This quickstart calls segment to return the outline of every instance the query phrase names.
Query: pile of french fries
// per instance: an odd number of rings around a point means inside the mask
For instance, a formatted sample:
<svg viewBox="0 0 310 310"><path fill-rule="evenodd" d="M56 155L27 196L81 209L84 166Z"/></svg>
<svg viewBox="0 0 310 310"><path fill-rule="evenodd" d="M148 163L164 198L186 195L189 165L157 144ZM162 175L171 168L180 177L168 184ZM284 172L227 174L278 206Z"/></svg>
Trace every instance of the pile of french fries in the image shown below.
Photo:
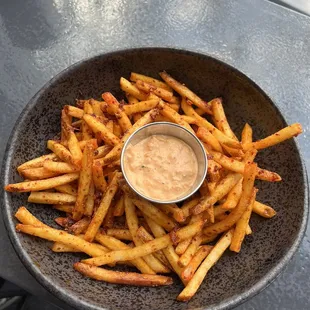
<svg viewBox="0 0 310 310"><path fill-rule="evenodd" d="M195 295L206 275L228 248L234 252L239 252L246 235L252 234L250 219L253 212L265 218L272 218L276 213L275 209L256 200L257 189L254 185L255 178L270 182L280 181L281 177L276 173L259 167L254 161L258 151L298 135L302 132L301 124L293 124L259 141L252 141L252 129L249 124L245 124L240 141L231 129L224 112L222 101L219 97L207 103L185 86L177 81L165 72L160 72L163 81L132 72L129 80L120 78L120 87L125 93L127 101L118 101L110 92L102 93L102 100L78 100L76 106L65 105L61 113L61 125L60 140L48 140L47 147L52 153L30 160L16 168L25 181L7 185L5 189L11 192L30 192L28 202L49 205L65 214L54 221L61 227L57 230L42 223L24 207L20 207L15 215L20 223L16 227L17 231L52 241L51 250L55 252L83 252L90 257L74 264L76 270L91 278L112 283L145 286L171 285L173 281L171 277L162 274L176 273L185 286L177 299L185 302ZM142 126L155 121L166 121L179 124L195 134L204 145L208 158L208 172L203 184L194 196L180 204L153 204L132 192L122 177L120 166L120 156L124 143L133 132ZM126 265L136 269L140 272L124 272L102 267L106 265L112 267L116 265Z"/></svg>

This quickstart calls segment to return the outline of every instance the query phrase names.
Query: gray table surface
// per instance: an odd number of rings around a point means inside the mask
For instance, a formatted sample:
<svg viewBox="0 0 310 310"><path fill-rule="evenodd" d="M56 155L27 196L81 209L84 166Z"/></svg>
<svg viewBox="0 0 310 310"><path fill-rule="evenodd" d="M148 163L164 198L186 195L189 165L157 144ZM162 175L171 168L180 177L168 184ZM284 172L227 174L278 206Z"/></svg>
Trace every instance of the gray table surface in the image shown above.
<svg viewBox="0 0 310 310"><path fill-rule="evenodd" d="M310 168L310 149L307 141L309 133L310 107L310 18L263 0L250 0L230 1L224 0L152 1L127 1L123 0L105 1L88 0L90 1L41 0L27 1L12 0L0 3L0 107L0 160L1 162L9 134L18 116L31 97L53 76L68 66L84 58L109 51L131 47L152 46L165 46L182 48L210 54L238 68L259 84L273 99L289 123L298 121L302 123L305 131L302 137L298 138L307 167ZM238 307L238 309L310 309L310 224L306 235L298 251L283 273L265 290L255 297ZM0 228L0 276L7 279L34 294L53 302L63 308L70 309L50 294L36 282L20 262L9 241L1 219Z"/></svg>

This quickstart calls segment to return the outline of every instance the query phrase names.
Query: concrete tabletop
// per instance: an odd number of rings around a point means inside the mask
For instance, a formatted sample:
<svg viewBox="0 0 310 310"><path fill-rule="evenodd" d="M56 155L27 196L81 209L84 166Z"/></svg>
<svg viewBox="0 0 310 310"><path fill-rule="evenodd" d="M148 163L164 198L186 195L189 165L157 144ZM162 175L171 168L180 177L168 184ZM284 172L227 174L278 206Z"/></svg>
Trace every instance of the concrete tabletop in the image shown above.
<svg viewBox="0 0 310 310"><path fill-rule="evenodd" d="M288 123L301 122L305 130L304 134L298 139L307 168L310 169L310 149L307 140L309 136L310 106L310 18L263 0L229 0L146 1L128 1L122 0L104 1L24 0L9 0L0 4L0 107L0 162L2 160L7 139L19 114L30 99L44 84L60 71L81 59L110 51L132 47L150 46L183 48L212 55L234 66L245 73L267 92L279 108ZM237 308L239 309L310 309L310 224L305 237L298 251L283 273L266 290ZM18 285L33 294L49 300L65 310L70 308L51 295L32 277L21 263L11 245L1 219L0 220L0 276Z"/></svg>

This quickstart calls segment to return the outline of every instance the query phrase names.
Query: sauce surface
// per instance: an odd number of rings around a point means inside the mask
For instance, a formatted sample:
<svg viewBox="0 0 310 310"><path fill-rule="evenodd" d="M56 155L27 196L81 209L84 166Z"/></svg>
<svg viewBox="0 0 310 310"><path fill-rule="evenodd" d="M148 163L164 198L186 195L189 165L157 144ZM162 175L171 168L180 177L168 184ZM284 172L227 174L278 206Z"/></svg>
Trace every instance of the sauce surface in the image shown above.
<svg viewBox="0 0 310 310"><path fill-rule="evenodd" d="M163 201L176 199L186 194L192 189L198 173L198 162L195 154L191 147L181 140L172 136L164 135L154 135L144 139L135 145L129 145L126 150L124 158L124 167L127 178L134 188L147 197Z"/></svg>

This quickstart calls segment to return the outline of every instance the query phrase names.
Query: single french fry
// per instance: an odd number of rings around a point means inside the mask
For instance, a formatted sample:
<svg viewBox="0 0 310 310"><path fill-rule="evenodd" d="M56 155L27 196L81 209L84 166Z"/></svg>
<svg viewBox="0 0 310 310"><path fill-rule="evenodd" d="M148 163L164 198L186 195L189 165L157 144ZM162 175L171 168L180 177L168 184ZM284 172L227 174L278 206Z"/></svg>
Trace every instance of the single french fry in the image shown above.
<svg viewBox="0 0 310 310"><path fill-rule="evenodd" d="M15 214L15 216L22 224L29 225L44 227L47 226L39 220L34 216L23 206L22 207L21 205Z"/></svg>
<svg viewBox="0 0 310 310"><path fill-rule="evenodd" d="M131 81L136 82L139 80L143 81L152 85L158 87L162 88L172 93L172 89L165 83L161 81L151 77L140 74L133 72L131 72L130 79Z"/></svg>
<svg viewBox="0 0 310 310"><path fill-rule="evenodd" d="M211 251L213 247L208 245L204 245L199 248L187 266L183 269L182 274L182 278L186 281L190 281L193 276L195 272L198 268L201 263L207 256Z"/></svg>
<svg viewBox="0 0 310 310"><path fill-rule="evenodd" d="M94 151L94 159L102 158L103 157L109 153L111 151L112 147L108 145L104 145L99 147Z"/></svg>
<svg viewBox="0 0 310 310"><path fill-rule="evenodd" d="M298 136L302 132L302 128L301 124L297 123L296 123L282 129L275 133L263 139L250 143L245 143L243 146L244 149L247 150L251 148L254 148L258 150L273 146L291 138Z"/></svg>
<svg viewBox="0 0 310 310"><path fill-rule="evenodd" d="M157 204L156 207L157 207L166 214L170 217L172 217L176 222L183 223L186 219L181 208L179 208L175 203L171 203L169 204Z"/></svg>
<svg viewBox="0 0 310 310"><path fill-rule="evenodd" d="M99 162L94 161L93 164L92 169L93 179L94 185L96 189L104 193L107 187L107 183L104 176L102 167Z"/></svg>
<svg viewBox="0 0 310 310"><path fill-rule="evenodd" d="M85 234L85 240L89 241L93 241L98 230L104 219L111 204L111 202L118 188L118 181L120 177L120 173L116 173L113 179L109 185L102 199L98 208L94 214L94 215L90 224L89 225L87 230Z"/></svg>
<svg viewBox="0 0 310 310"><path fill-rule="evenodd" d="M213 115L213 119L215 123L217 128L221 131L227 136L233 139L238 140L234 133L231 129L226 117L223 107L222 103L222 99L218 98L212 100L211 103Z"/></svg>
<svg viewBox="0 0 310 310"><path fill-rule="evenodd" d="M26 162L22 164L17 167L18 172L20 173L24 170L27 169L43 167L43 163L47 160L52 160L54 161L58 159L57 155L53 153L49 153L51 154L44 155L37 158L35 158Z"/></svg>
<svg viewBox="0 0 310 310"><path fill-rule="evenodd" d="M102 226L106 229L108 228L112 228L113 227L114 219L114 207L115 206L111 205L108 210L106 215L103 221Z"/></svg>
<svg viewBox="0 0 310 310"><path fill-rule="evenodd" d="M196 133L197 137L216 151L221 152L222 154L223 150L221 145L218 141L212 134L210 131L203 127L199 127L197 132Z"/></svg>
<svg viewBox="0 0 310 310"><path fill-rule="evenodd" d="M173 89L183 97L185 97L192 101L195 105L205 112L209 114L212 114L211 108L210 104L209 104L203 100L194 93L184 85L180 83L174 79L168 74L165 72L161 72L160 75L163 80Z"/></svg>
<svg viewBox="0 0 310 310"><path fill-rule="evenodd" d="M102 165L106 164L118 159L120 157L121 151L125 142L126 142L130 135L139 128L153 121L159 112L158 109L153 109L148 112L133 125L123 136L119 144L118 144L102 159L98 159L99 163Z"/></svg>
<svg viewBox="0 0 310 310"><path fill-rule="evenodd" d="M117 284L122 284L138 286L156 286L169 285L173 283L172 278L164 276L158 275L141 274L132 272L122 272L109 270L92 266L78 262L74 264L74 268L81 273L91 278L101 281Z"/></svg>
<svg viewBox="0 0 310 310"><path fill-rule="evenodd" d="M114 146L120 143L120 141L118 137L116 136L106 128L106 126L98 120L95 116L91 115L84 115L83 119L85 120L85 121L95 134L98 134L103 141L108 144Z"/></svg>
<svg viewBox="0 0 310 310"><path fill-rule="evenodd" d="M108 230L107 228L106 234L109 236L111 236L117 239L123 240L127 240L132 241L133 239L131 234L129 230L128 229L110 228Z"/></svg>
<svg viewBox="0 0 310 310"><path fill-rule="evenodd" d="M215 264L220 258L224 252L229 246L231 242L233 230L230 230L220 239L212 249L209 254L197 270L187 285L179 295L176 300L183 301L187 301L191 299L195 295L207 273Z"/></svg>
<svg viewBox="0 0 310 310"><path fill-rule="evenodd" d="M114 216L118 217L123 215L124 213L125 208L124 201L124 195L122 195L118 200L116 203L114 210Z"/></svg>
<svg viewBox="0 0 310 310"><path fill-rule="evenodd" d="M139 223L137 215L135 211L136 207L135 206L129 197L125 193L125 197L124 201L125 207L126 221L131 235L136 246L142 246L143 244L142 240L137 236L137 232L139 225ZM169 272L169 269L162 264L157 258L151 254L143 256L143 258L150 267L157 273L165 273Z"/></svg>
<svg viewBox="0 0 310 310"><path fill-rule="evenodd" d="M59 211L65 212L68 213L72 213L73 211L74 205L65 204L61 205L62 204L57 205L59 204L55 204L54 203L53 208Z"/></svg>
<svg viewBox="0 0 310 310"><path fill-rule="evenodd" d="M65 112L69 115L76 118L81 119L82 119L84 115L84 111L82 109L69 105L65 105L64 108Z"/></svg>
<svg viewBox="0 0 310 310"><path fill-rule="evenodd" d="M154 99L153 100L141 101L137 103L123 106L124 112L128 115L132 115L134 114L148 111L156 107L159 101L160 100Z"/></svg>
<svg viewBox="0 0 310 310"><path fill-rule="evenodd" d="M79 167L81 165L82 155L82 151L80 147L79 142L71 126L69 127L67 131L67 138L68 148L72 156L73 164Z"/></svg>
<svg viewBox="0 0 310 310"><path fill-rule="evenodd" d="M189 105L187 101L182 100L182 101L181 105L182 109L186 115L191 116L196 118L196 124L201 127L205 127L222 145L226 145L234 148L241 149L242 147L241 143L236 140L233 139L228 137L209 122L204 118L197 114L193 107Z"/></svg>
<svg viewBox="0 0 310 310"><path fill-rule="evenodd" d="M194 133L194 132L190 125L184 121L179 113L178 113L162 101L161 100L158 104L159 109L160 107L160 112L163 116L167 117L174 122L185 128L192 133Z"/></svg>
<svg viewBox="0 0 310 310"><path fill-rule="evenodd" d="M57 162L49 160L46 160L43 165L43 168L51 172L57 173L60 174L71 173L79 171L81 169L77 166L66 162Z"/></svg>
<svg viewBox="0 0 310 310"><path fill-rule="evenodd" d="M190 244L192 240L192 238L188 238L178 243L175 249L175 252L179 255L183 255L185 251L186 251Z"/></svg>
<svg viewBox="0 0 310 310"><path fill-rule="evenodd" d="M73 219L77 221L81 219L85 211L85 207L88 195L89 195L89 191L92 180L92 169L94 153L95 145L96 144L95 140L88 140L83 153L82 164L79 181L78 188L78 192L74 210L73 211Z"/></svg>
<svg viewBox="0 0 310 310"><path fill-rule="evenodd" d="M255 201L257 190L253 189L251 200L249 204L244 212L240 218L236 223L235 229L233 235L230 247L230 250L236 252L240 252L242 243L246 234L246 231L248 226L252 211L253 205Z"/></svg>
<svg viewBox="0 0 310 310"><path fill-rule="evenodd" d="M92 107L93 111L93 113L97 116L104 117L104 114L101 108L101 102L98 101L93 99L90 99L89 102Z"/></svg>
<svg viewBox="0 0 310 310"><path fill-rule="evenodd" d="M120 79L120 86L121 88L124 92L129 94L142 101L143 101L147 100L148 94L146 94L138 89L137 87L133 85L126 79L122 77Z"/></svg>
<svg viewBox="0 0 310 310"><path fill-rule="evenodd" d="M112 113L116 116L117 120L123 131L124 132L125 132L132 127L130 120L126 114L121 108L120 110L120 105L116 98L110 93L108 92L102 94L102 98L104 99L108 106L108 109L111 109Z"/></svg>
<svg viewBox="0 0 310 310"><path fill-rule="evenodd" d="M94 202L95 196L95 188L94 183L92 180L89 187L89 190L85 204L84 215L87 216L92 216L94 207L95 200Z"/></svg>
<svg viewBox="0 0 310 310"><path fill-rule="evenodd" d="M113 133L114 133L114 124L113 120L108 120L110 121L107 121L106 125L105 125L108 130Z"/></svg>
<svg viewBox="0 0 310 310"><path fill-rule="evenodd" d="M68 194L73 195L77 195L77 191L76 187L72 186L74 185L68 184L63 184L65 185L56 186L55 189L56 190L59 192Z"/></svg>
<svg viewBox="0 0 310 310"><path fill-rule="evenodd" d="M75 235L79 235L85 232L90 223L91 219L88 217L84 217L78 221L71 226L69 227L68 231L73 234Z"/></svg>
<svg viewBox="0 0 310 310"><path fill-rule="evenodd" d="M79 175L78 173L70 173L72 174L67 174L60 176L55 177L42 180L28 181L13 184L9 184L5 186L5 190L11 192L22 192L39 191L53 188L57 186L69 183L77 179L78 179Z"/></svg>
<svg viewBox="0 0 310 310"><path fill-rule="evenodd" d="M130 249L130 246L115 238L111 236L104 235L100 233L97 233L95 237L96 241L112 250L119 250ZM155 274L155 273L142 258L138 258L131 261L131 263L139 269L142 273L147 274Z"/></svg>
<svg viewBox="0 0 310 310"><path fill-rule="evenodd" d="M143 199L139 197L135 197L137 198L132 199L132 201L141 211L144 214L151 218L157 223L168 231L171 231L175 226L175 222L169 217L164 213L161 211L148 201Z"/></svg>
<svg viewBox="0 0 310 310"><path fill-rule="evenodd" d="M79 250L64 244L60 242L54 242L51 248L52 251L58 253L64 253L68 252L73 253L81 252Z"/></svg>
<svg viewBox="0 0 310 310"><path fill-rule="evenodd" d="M232 189L228 194L225 202L222 204L221 209L225 211L225 210L229 210L235 208L239 201L242 193L242 183L243 179L240 179L240 180Z"/></svg>
<svg viewBox="0 0 310 310"><path fill-rule="evenodd" d="M195 254L199 247L201 243L202 239L202 235L201 234L197 234L199 235L193 237L190 244L186 250L182 255L179 260L178 263L181 267L186 267L189 263Z"/></svg>
<svg viewBox="0 0 310 310"><path fill-rule="evenodd" d="M242 131L241 137L241 141L243 145L249 143L253 142L252 141L253 131L251 127L248 123L246 123Z"/></svg>
<svg viewBox="0 0 310 310"><path fill-rule="evenodd" d="M246 209L249 204L251 200L254 183L256 172L257 174L257 165L254 163L250 164L246 164L244 177L242 187L242 192L240 200L238 204L227 217L223 220L210 226L206 227L203 231L205 235L211 235L218 234L222 232L226 231L232 227L240 218Z"/></svg>
<svg viewBox="0 0 310 310"><path fill-rule="evenodd" d="M137 80L135 86L142 91L146 93L153 93L157 96L168 102L170 102L173 96L173 93L164 89L150 84L141 80Z"/></svg>
<svg viewBox="0 0 310 310"><path fill-rule="evenodd" d="M93 257L100 256L106 253L99 248L94 244L90 243L76 236L70 234L62 230L58 230L47 226L42 227L22 224L16 224L16 231L21 232L31 235L39 237L51 241L60 242L83 252Z"/></svg>
<svg viewBox="0 0 310 310"><path fill-rule="evenodd" d="M214 191L211 195L209 195L202 197L198 204L191 209L192 214L197 214L201 213L210 208L219 200L229 193L232 189L242 177L242 175L238 173L230 173L218 183Z"/></svg>
<svg viewBox="0 0 310 310"><path fill-rule="evenodd" d="M276 215L276 211L271 207L262 203L255 201L253 205L253 212L265 218L271 218L275 216Z"/></svg>
<svg viewBox="0 0 310 310"><path fill-rule="evenodd" d="M47 148L51 150L54 153L62 160L73 165L75 165L74 160L69 150L61 144L56 142L57 141L49 140L48 140L47 144Z"/></svg>
<svg viewBox="0 0 310 310"><path fill-rule="evenodd" d="M70 204L75 203L76 199L76 196L62 193L46 192L31 192L28 198L28 202L43 204L59 204L57 205L66 204Z"/></svg>
<svg viewBox="0 0 310 310"><path fill-rule="evenodd" d="M240 149L233 148L224 144L223 143L223 147L224 153L230 155L232 157L244 157L244 151Z"/></svg>
<svg viewBox="0 0 310 310"><path fill-rule="evenodd" d="M218 152L212 151L210 151L212 155L212 158L223 167L228 170L243 174L244 172L245 167L245 163L226 156ZM276 173L271 171L259 168L258 167L257 176L255 176L259 179L272 182L276 182L281 181L281 177Z"/></svg>
<svg viewBox="0 0 310 310"><path fill-rule="evenodd" d="M60 174L59 172L51 171L43 167L39 167L35 168L32 168L21 170L20 174L26 179L31 180L40 180L57 176Z"/></svg>

